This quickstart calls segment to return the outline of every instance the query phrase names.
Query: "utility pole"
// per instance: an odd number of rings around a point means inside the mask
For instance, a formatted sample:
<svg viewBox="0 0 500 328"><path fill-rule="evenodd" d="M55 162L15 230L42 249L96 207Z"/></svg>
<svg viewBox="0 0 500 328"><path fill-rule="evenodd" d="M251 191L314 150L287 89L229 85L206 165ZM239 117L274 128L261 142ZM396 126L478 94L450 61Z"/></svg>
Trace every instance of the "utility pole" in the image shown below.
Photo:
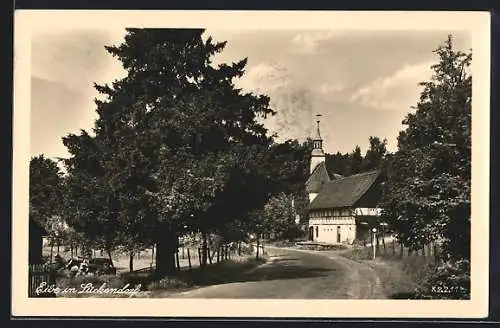
<svg viewBox="0 0 500 328"><path fill-rule="evenodd" d="M375 228L372 229L373 235L372 245L373 251L373 260L375 260L376 256L376 235L377 229Z"/></svg>

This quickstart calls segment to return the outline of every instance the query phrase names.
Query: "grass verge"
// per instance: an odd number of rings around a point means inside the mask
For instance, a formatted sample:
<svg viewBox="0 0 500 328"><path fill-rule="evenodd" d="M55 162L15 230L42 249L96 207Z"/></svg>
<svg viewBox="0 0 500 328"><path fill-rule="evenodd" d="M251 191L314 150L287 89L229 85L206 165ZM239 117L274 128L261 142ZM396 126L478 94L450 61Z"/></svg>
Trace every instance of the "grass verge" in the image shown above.
<svg viewBox="0 0 500 328"><path fill-rule="evenodd" d="M391 299L417 299L415 291L424 284L428 276L436 266L434 256L424 256L416 254L401 256L388 253L383 253L377 256L375 260L372 259L372 250L369 246L365 248L356 248L345 252L341 254L342 256L368 265L376 271L380 279L385 295Z"/></svg>
<svg viewBox="0 0 500 328"><path fill-rule="evenodd" d="M59 293L56 297L84 298L82 297L98 297L115 298L130 297L130 294L108 293L79 293L74 291L82 290L82 286L90 284L95 288L98 288L104 284L106 288L119 289L129 284L129 288L135 288L141 284L140 290L148 293L137 293L133 297L158 297L158 295L166 292L173 293L185 291L212 285L234 282L240 280L246 272L268 261L264 256L257 259L253 256L237 258L218 263L212 264L205 267L197 267L190 270L182 270L177 276L167 277L159 280L154 277L152 270L141 270L134 272L121 275L80 276L74 277L62 277L58 278L57 285L63 292Z"/></svg>

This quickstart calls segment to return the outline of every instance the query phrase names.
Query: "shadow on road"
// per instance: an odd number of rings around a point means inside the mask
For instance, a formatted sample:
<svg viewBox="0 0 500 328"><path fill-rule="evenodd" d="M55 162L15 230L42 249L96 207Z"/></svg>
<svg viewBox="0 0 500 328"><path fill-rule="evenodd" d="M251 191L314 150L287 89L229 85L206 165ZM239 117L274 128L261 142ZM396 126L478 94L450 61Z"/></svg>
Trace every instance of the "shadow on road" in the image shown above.
<svg viewBox="0 0 500 328"><path fill-rule="evenodd" d="M255 265L224 265L223 269L219 270L217 265L200 270L194 270L190 272L185 272L187 278L193 283L199 286L205 286L217 284L221 284L241 282L264 281L268 280L291 279L308 278L326 276L336 270L320 267L309 267L293 264L294 258L281 258L273 261L272 264L259 267Z"/></svg>
<svg viewBox="0 0 500 328"><path fill-rule="evenodd" d="M296 258L282 257L284 258L281 258L273 259L273 262L291 261L298 260L300 259Z"/></svg>

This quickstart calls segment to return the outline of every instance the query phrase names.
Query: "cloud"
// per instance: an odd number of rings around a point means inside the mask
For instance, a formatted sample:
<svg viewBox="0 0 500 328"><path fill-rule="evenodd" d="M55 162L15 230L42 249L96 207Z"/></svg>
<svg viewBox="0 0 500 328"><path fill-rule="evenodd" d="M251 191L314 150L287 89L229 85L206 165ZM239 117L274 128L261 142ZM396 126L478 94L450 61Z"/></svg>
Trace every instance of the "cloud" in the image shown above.
<svg viewBox="0 0 500 328"><path fill-rule="evenodd" d="M262 62L250 68L240 80L236 81L237 86L248 91L259 92L265 92L274 91L290 85L294 83L293 78L286 69L281 67L276 62L273 61L269 62Z"/></svg>
<svg viewBox="0 0 500 328"><path fill-rule="evenodd" d="M77 133L80 128L88 130L92 129L96 117L95 106L93 98L102 98L93 87L93 82L100 84L107 83L124 76L125 72L121 66L120 62L105 51L104 45L117 45L122 42L125 30L76 30L50 31L40 30L33 35L32 50L32 80L31 97L32 101L31 132L31 148L32 154L44 153L48 156L67 156L67 151L61 141L61 137L71 133ZM47 126L51 127L48 133Z"/></svg>
<svg viewBox="0 0 500 328"><path fill-rule="evenodd" d="M333 84L323 83L318 87L317 91L322 94L329 94L335 92L339 92L345 89L344 88L342 85L338 84Z"/></svg>
<svg viewBox="0 0 500 328"><path fill-rule="evenodd" d="M118 61L105 51L103 46L120 43L125 31L105 30L77 30L60 32L34 34L32 48L32 75L41 78L65 84L68 87L77 90L91 86L93 82L108 82L121 75L121 67Z"/></svg>
<svg viewBox="0 0 500 328"><path fill-rule="evenodd" d="M271 97L271 107L276 110L277 114L265 120L264 123L270 133L278 133L278 140L282 140L290 138L295 138L302 140L312 133L311 126L313 111L314 94L307 84L300 83L293 73L279 65L278 63L272 61L270 62L263 62L254 66L236 83L238 87L242 88L247 91L265 94Z"/></svg>
<svg viewBox="0 0 500 328"><path fill-rule="evenodd" d="M322 31L320 32L302 32L298 34L292 39L292 43L294 46L294 52L303 55L309 55L316 54L319 50L322 43L339 37L343 35L343 31Z"/></svg>
<svg viewBox="0 0 500 328"><path fill-rule="evenodd" d="M432 75L432 71L430 67L434 62L428 62L416 65L409 65L405 66L391 75L386 77L376 79L365 85L357 89L350 98L350 102L357 102L370 107L382 110L401 110L408 109L417 103L421 90L418 86L419 83L430 79Z"/></svg>

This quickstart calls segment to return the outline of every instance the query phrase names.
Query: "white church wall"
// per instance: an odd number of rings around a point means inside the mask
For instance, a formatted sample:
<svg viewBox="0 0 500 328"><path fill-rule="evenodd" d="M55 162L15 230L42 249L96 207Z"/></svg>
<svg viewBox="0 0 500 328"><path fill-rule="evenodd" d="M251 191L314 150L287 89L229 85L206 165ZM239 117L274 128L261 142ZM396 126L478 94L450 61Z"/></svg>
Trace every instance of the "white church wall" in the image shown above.
<svg viewBox="0 0 500 328"><path fill-rule="evenodd" d="M320 163L325 161L325 156L313 156L311 158L310 167L310 171L311 175L312 173L316 167L316 166L320 164Z"/></svg>
<svg viewBox="0 0 500 328"><path fill-rule="evenodd" d="M315 199L318 194L319 193L309 193L309 202L311 202Z"/></svg>
<svg viewBox="0 0 500 328"><path fill-rule="evenodd" d="M310 218L309 222L309 226L313 226L313 240L319 242L330 243L334 244L339 243L337 233L339 230L340 234L340 243L352 243L356 237L356 228L355 219L352 217L316 217L314 218ZM317 235L316 230L318 233Z"/></svg>

